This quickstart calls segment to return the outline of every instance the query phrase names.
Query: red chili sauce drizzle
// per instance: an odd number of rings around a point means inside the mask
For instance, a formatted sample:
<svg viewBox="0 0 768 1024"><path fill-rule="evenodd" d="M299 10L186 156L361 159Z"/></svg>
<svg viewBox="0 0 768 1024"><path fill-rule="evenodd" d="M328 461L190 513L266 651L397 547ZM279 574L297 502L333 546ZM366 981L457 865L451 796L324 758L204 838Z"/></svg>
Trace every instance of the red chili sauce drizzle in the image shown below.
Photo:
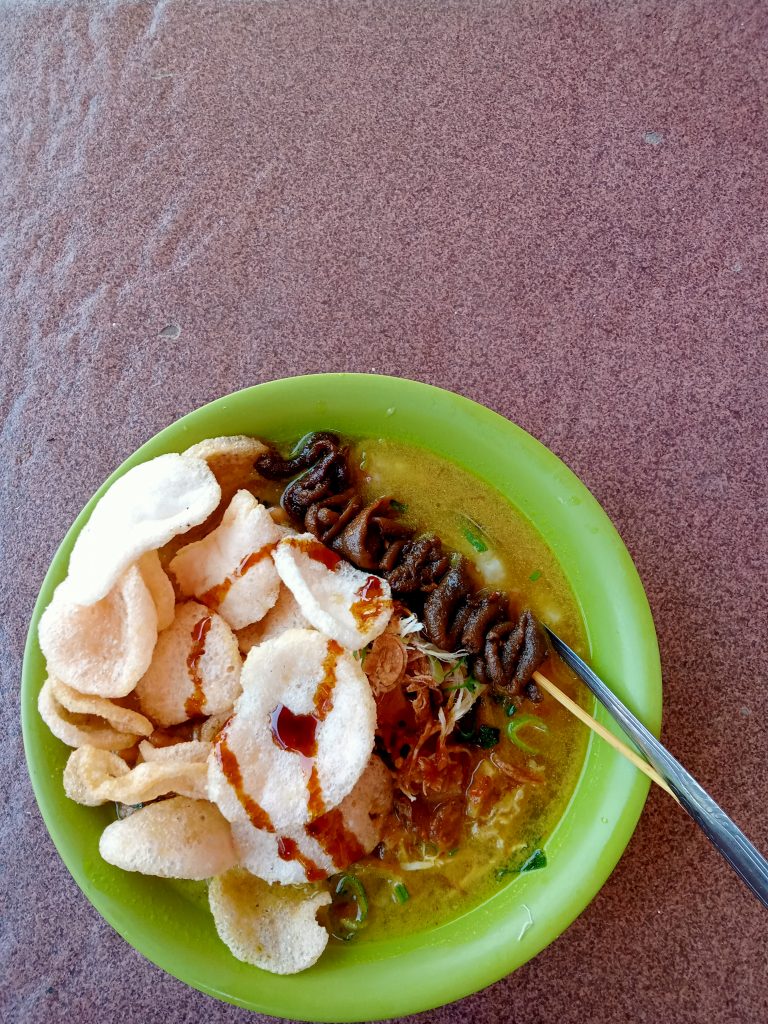
<svg viewBox="0 0 768 1024"><path fill-rule="evenodd" d="M330 857L337 867L341 868L362 858L366 852L355 835L346 829L342 813L337 807L330 811L310 822L305 828L307 834L316 840Z"/></svg>
<svg viewBox="0 0 768 1024"><path fill-rule="evenodd" d="M324 720L333 708L333 692L336 682L336 666L343 648L334 640L329 640L326 654L322 664L322 677L316 688L313 700L315 710L314 714L297 714L281 702L270 712L270 725L273 742L282 749L298 754L302 759L302 767L307 775L308 797L308 807L311 820L322 815L325 809L317 767L313 760L317 753L316 731L318 723Z"/></svg>
<svg viewBox="0 0 768 1024"><path fill-rule="evenodd" d="M297 714L281 703L274 708L270 716L270 723L273 742L282 749L299 754L304 758L309 759L315 756L317 751L316 732L318 718L312 714Z"/></svg>
<svg viewBox="0 0 768 1024"><path fill-rule="evenodd" d="M222 604L233 584L236 580L242 578L248 571L265 558L269 556L277 544L266 544L263 548L244 557L234 571L220 583L215 585L198 597L200 602L215 610Z"/></svg>
<svg viewBox="0 0 768 1024"><path fill-rule="evenodd" d="M371 575L357 593L359 598L350 606L353 617L360 628L364 627L381 612L384 593L381 578Z"/></svg>
<svg viewBox="0 0 768 1024"><path fill-rule="evenodd" d="M289 837L282 836L278 838L278 844L277 851L280 858L285 861L297 861L304 869L308 881L312 882L321 880L327 877L327 872L320 868L309 858L303 854L295 840Z"/></svg>
<svg viewBox="0 0 768 1024"><path fill-rule="evenodd" d="M323 675L314 695L314 704L316 711L315 717L320 721L324 720L333 708L333 692L336 682L336 666L338 659L342 653L342 647L334 640L329 640L327 652L322 665Z"/></svg>
<svg viewBox="0 0 768 1024"><path fill-rule="evenodd" d="M316 540L305 537L290 537L285 541L291 546L297 548L313 560L322 564L331 571L335 571L339 566L342 561L342 557L332 550Z"/></svg>
<svg viewBox="0 0 768 1024"><path fill-rule="evenodd" d="M325 806L322 793L322 788L320 782L316 764L313 762L308 782L308 808L311 820L321 816L325 811Z"/></svg>
<svg viewBox="0 0 768 1024"><path fill-rule="evenodd" d="M205 699L200 672L200 662L205 652L206 638L212 623L211 616L205 616L196 623L192 630L192 646L187 657L187 670L193 685L193 692L187 699L185 703L185 712L189 718L202 715Z"/></svg>
<svg viewBox="0 0 768 1024"><path fill-rule="evenodd" d="M318 723L326 718L333 708L333 692L336 681L336 664L344 649L335 641L330 640L323 664L323 674L314 694L315 714L296 714L281 703L271 712L270 721L273 741L283 749L299 754L302 758L305 771L309 769L308 784L308 807L311 821L305 828L307 835L315 839L339 869L362 858L366 853L355 835L346 829L342 813L338 808L325 812L317 766L313 759L317 752L316 728ZM285 861L297 860L302 866L309 881L318 881L328 874L302 852L294 839L281 836L278 840L278 856Z"/></svg>
<svg viewBox="0 0 768 1024"><path fill-rule="evenodd" d="M263 808L244 791L242 774L237 758L228 746L224 735L220 735L219 741L215 748L217 761L223 773L234 790L240 802L254 827L271 832L275 831L269 816Z"/></svg>

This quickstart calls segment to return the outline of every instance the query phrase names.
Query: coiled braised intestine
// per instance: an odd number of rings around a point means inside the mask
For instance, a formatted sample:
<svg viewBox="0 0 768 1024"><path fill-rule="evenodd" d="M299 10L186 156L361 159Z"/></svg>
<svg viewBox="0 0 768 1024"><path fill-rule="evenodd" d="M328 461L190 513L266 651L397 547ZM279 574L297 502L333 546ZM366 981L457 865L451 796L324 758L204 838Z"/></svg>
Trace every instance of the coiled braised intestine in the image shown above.
<svg viewBox="0 0 768 1024"><path fill-rule="evenodd" d="M282 495L282 505L296 525L308 531L360 569L384 575L397 597L418 601L426 635L432 643L447 651L465 650L472 656L474 677L509 696L523 692L532 700L540 700L540 693L531 676L550 652L542 628L529 609L512 618L509 596L499 591L487 592L477 584L470 564L463 556L446 551L438 536L416 536L414 530L400 521L397 504L386 496L366 505L355 487L347 450L334 433L320 432L309 436L296 456L287 460L272 448L255 462L259 474L274 481L294 478Z"/></svg>

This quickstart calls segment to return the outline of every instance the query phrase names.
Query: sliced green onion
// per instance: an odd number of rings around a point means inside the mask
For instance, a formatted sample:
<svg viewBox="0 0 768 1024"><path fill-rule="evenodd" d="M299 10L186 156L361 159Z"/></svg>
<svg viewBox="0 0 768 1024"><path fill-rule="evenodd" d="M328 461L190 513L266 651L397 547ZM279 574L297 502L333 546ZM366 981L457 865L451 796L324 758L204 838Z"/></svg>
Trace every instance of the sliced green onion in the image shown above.
<svg viewBox="0 0 768 1024"><path fill-rule="evenodd" d="M483 749L490 749L494 747L498 744L500 736L500 730L495 727L481 724L472 740L472 742Z"/></svg>
<svg viewBox="0 0 768 1024"><path fill-rule="evenodd" d="M403 513L407 511L408 505L396 499L390 499L390 507L399 513Z"/></svg>
<svg viewBox="0 0 768 1024"><path fill-rule="evenodd" d="M526 860L519 869L520 873L540 869L546 867L547 863L547 858L545 852L541 849L536 849Z"/></svg>
<svg viewBox="0 0 768 1024"><path fill-rule="evenodd" d="M511 742L515 744L518 748L529 754L535 754L539 752L537 749L532 747L519 737L518 733L524 728L528 727L542 733L549 733L549 726L535 715L526 714L515 718L507 724L507 735Z"/></svg>
<svg viewBox="0 0 768 1024"><path fill-rule="evenodd" d="M398 882L393 885L392 894L394 902L395 902L401 905L407 902L410 898L409 892L406 886L402 882Z"/></svg>
<svg viewBox="0 0 768 1024"><path fill-rule="evenodd" d="M508 718L514 716L518 709L516 704L512 700L505 707L505 713Z"/></svg>
<svg viewBox="0 0 768 1024"><path fill-rule="evenodd" d="M471 693L475 693L479 685L479 681L470 675L465 678L462 682L444 688L446 693L447 692L463 689L467 689Z"/></svg>
<svg viewBox="0 0 768 1024"><path fill-rule="evenodd" d="M310 433L303 435L295 444L289 452L288 458L291 459L295 458L301 451L311 435L311 431Z"/></svg>
<svg viewBox="0 0 768 1024"><path fill-rule="evenodd" d="M542 575L542 571L537 569L529 575L529 580L533 582L537 581Z"/></svg>
<svg viewBox="0 0 768 1024"><path fill-rule="evenodd" d="M482 553L488 550L488 546L484 541L480 535L469 528L465 528L463 532L465 538L478 553Z"/></svg>
<svg viewBox="0 0 768 1024"><path fill-rule="evenodd" d="M543 849L537 848L521 863L516 863L510 862L497 868L494 873L497 881L501 881L508 875L521 873L541 869L547 867L547 856Z"/></svg>

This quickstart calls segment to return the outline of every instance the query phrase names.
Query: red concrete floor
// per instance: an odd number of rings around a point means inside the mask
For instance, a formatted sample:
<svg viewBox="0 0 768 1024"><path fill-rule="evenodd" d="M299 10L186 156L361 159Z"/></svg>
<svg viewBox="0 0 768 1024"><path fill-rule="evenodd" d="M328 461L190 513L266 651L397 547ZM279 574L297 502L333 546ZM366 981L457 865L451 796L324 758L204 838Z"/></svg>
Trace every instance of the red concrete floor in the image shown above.
<svg viewBox="0 0 768 1024"><path fill-rule="evenodd" d="M45 833L23 765L16 693L26 624L45 568L74 515L110 470L152 433L203 402L248 384L297 372L376 369L456 389L514 419L559 454L603 502L634 556L656 618L665 676L665 741L762 846L768 848L766 745L766 288L766 4L723 0L569 2L177 2L6 4L0 9L0 358L2 619L0 1016L9 1021L247 1021L249 1014L200 995L150 965L103 922L74 885ZM670 799L655 791L623 860L596 900L558 941L517 973L480 994L422 1017L429 1022L760 1024L768 1019L765 914Z"/></svg>

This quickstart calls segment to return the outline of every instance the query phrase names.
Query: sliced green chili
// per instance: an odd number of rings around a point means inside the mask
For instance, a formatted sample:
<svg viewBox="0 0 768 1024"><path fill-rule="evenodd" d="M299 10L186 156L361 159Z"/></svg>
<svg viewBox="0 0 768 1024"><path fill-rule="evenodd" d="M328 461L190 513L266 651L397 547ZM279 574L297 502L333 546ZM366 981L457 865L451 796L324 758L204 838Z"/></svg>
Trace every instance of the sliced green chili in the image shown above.
<svg viewBox="0 0 768 1024"><path fill-rule="evenodd" d="M536 849L526 860L519 869L521 873L539 869L546 867L547 863L547 858L545 852L541 849Z"/></svg>
<svg viewBox="0 0 768 1024"><path fill-rule="evenodd" d="M338 877L332 893L332 900L331 917L333 925L332 934L343 941L348 941L365 925L368 914L368 901L365 889L361 881L354 874L343 874ZM349 907L354 907L354 917L348 914Z"/></svg>
<svg viewBox="0 0 768 1024"><path fill-rule="evenodd" d="M393 885L392 894L394 902L395 902L401 905L407 902L410 898L409 892L406 886L402 882L398 882Z"/></svg>
<svg viewBox="0 0 768 1024"><path fill-rule="evenodd" d="M488 546L479 534L468 528L465 528L463 532L464 536L470 544L478 553L482 553L488 550Z"/></svg>
<svg viewBox="0 0 768 1024"><path fill-rule="evenodd" d="M524 728L528 727L542 733L549 733L549 726L535 715L526 714L515 718L508 723L507 728L507 734L509 739L520 749L529 754L535 754L539 751L532 747L519 737L518 733Z"/></svg>

